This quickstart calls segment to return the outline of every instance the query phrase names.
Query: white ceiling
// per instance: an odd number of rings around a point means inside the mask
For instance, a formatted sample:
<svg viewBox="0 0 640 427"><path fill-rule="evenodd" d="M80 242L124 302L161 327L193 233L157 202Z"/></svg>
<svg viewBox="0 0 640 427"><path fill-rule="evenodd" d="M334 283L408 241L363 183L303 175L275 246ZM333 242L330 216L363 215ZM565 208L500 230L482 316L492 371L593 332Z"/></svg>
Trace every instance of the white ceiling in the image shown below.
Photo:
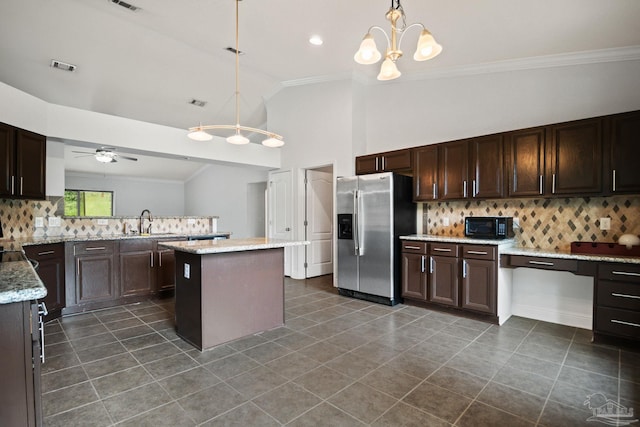
<svg viewBox="0 0 640 427"><path fill-rule="evenodd" d="M126 0L142 9L133 13L107 0L0 0L0 81L52 103L186 129L199 123L234 124L234 56L223 49L234 44L234 0ZM405 78L418 78L431 72L444 73L455 68L542 56L640 46L640 0L475 0L402 0L408 23L422 22L444 47L443 53L432 61L416 63L411 58L415 37L408 33L403 47L407 54L397 62ZM379 66L363 66L353 62L353 55L369 26L389 27L384 17L390 0L245 0L240 3L240 49L246 53L240 60L241 98L241 124L262 128L266 122L264 100L284 85L297 80L342 78L360 74L374 85ZM77 72L68 73L49 67L52 58L77 65ZM312 33L324 37L324 46L313 46L307 42ZM192 97L207 101L206 107L200 108L187 104ZM375 34L379 49L383 49L383 38Z"/></svg>

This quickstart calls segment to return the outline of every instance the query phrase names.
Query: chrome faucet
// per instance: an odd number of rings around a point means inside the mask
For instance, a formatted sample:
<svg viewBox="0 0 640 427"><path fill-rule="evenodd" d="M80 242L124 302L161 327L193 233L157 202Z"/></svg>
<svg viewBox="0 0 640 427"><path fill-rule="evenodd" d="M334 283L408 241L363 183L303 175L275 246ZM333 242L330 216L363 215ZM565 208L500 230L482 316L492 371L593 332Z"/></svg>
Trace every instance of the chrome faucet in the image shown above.
<svg viewBox="0 0 640 427"><path fill-rule="evenodd" d="M144 217L145 211L148 215L148 218L149 224L146 230L147 234L151 234L151 230L153 218L150 211L148 209L144 209L140 215L139 222L140 220L139 229L140 234L144 234L145 233L144 222Z"/></svg>

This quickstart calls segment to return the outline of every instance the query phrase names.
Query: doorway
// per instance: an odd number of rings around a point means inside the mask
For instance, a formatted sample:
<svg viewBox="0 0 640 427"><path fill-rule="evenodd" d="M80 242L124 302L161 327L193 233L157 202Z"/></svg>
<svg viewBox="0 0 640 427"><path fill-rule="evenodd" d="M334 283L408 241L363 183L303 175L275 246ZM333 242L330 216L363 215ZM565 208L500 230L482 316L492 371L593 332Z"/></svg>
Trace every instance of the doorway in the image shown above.
<svg viewBox="0 0 640 427"><path fill-rule="evenodd" d="M334 195L333 165L315 168L305 169L305 217L304 221L305 239L311 243L305 249L305 277L309 278L333 273L334 237L333 239Z"/></svg>

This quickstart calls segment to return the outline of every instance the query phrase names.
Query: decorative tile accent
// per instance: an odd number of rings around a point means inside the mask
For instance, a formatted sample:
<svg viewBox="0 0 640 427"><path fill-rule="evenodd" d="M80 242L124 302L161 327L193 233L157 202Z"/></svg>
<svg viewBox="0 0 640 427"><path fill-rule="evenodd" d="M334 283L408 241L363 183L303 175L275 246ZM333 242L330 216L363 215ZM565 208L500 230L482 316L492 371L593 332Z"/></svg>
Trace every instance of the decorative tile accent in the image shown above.
<svg viewBox="0 0 640 427"><path fill-rule="evenodd" d="M74 237L78 236L95 237L118 234L124 234L130 227L134 230L138 230L139 222L139 217L64 217L63 197L51 197L44 201L0 199L0 218L4 239L10 239L58 237ZM174 216L170 217L153 217L152 230L154 234L170 233L203 234L217 231L217 216L211 216L197 217ZM47 220L50 216L60 217L61 221L60 227L50 227ZM35 228L35 217L44 217L44 228ZM97 225L97 219L107 219L107 225ZM194 224L189 224L189 219L195 219ZM144 224L148 224L147 219Z"/></svg>
<svg viewBox="0 0 640 427"><path fill-rule="evenodd" d="M511 216L519 221L519 228L515 234L517 245L528 248L569 250L572 241L616 242L621 235L628 233L640 235L640 196L614 196L616 197L521 199L480 200L423 203L425 233L435 235L460 237L464 236L464 218L468 216ZM599 230L599 218L611 217L611 229L607 231ZM443 217L449 217L450 226L443 226Z"/></svg>

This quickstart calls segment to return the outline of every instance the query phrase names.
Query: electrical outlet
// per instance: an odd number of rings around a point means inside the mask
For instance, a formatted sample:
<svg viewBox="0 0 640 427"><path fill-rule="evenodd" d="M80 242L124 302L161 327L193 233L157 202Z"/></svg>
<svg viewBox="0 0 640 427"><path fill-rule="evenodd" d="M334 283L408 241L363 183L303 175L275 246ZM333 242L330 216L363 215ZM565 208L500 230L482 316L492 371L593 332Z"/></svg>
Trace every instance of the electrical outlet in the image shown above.
<svg viewBox="0 0 640 427"><path fill-rule="evenodd" d="M108 219L104 218L100 218L102 219L97 219L97 225L101 225L103 226L108 225Z"/></svg>
<svg viewBox="0 0 640 427"><path fill-rule="evenodd" d="M35 217L35 226L36 228L40 228L44 227L44 218L42 217Z"/></svg>
<svg viewBox="0 0 640 427"><path fill-rule="evenodd" d="M60 227L61 225L61 217L51 216L49 217L48 218L48 225L51 227Z"/></svg>
<svg viewBox="0 0 640 427"><path fill-rule="evenodd" d="M513 229L518 229L520 228L519 219L517 218L513 218Z"/></svg>
<svg viewBox="0 0 640 427"><path fill-rule="evenodd" d="M449 218L447 217L443 217L442 220L444 226L449 226L450 224Z"/></svg>
<svg viewBox="0 0 640 427"><path fill-rule="evenodd" d="M190 264L185 263L184 266L184 278L189 279L190 279Z"/></svg>
<svg viewBox="0 0 640 427"><path fill-rule="evenodd" d="M607 217L602 217L604 218L600 218L600 229L603 230L610 230L611 226L611 218Z"/></svg>
<svg viewBox="0 0 640 427"><path fill-rule="evenodd" d="M190 225L192 225L196 223L196 219L194 218L188 218L187 220L187 224Z"/></svg>

